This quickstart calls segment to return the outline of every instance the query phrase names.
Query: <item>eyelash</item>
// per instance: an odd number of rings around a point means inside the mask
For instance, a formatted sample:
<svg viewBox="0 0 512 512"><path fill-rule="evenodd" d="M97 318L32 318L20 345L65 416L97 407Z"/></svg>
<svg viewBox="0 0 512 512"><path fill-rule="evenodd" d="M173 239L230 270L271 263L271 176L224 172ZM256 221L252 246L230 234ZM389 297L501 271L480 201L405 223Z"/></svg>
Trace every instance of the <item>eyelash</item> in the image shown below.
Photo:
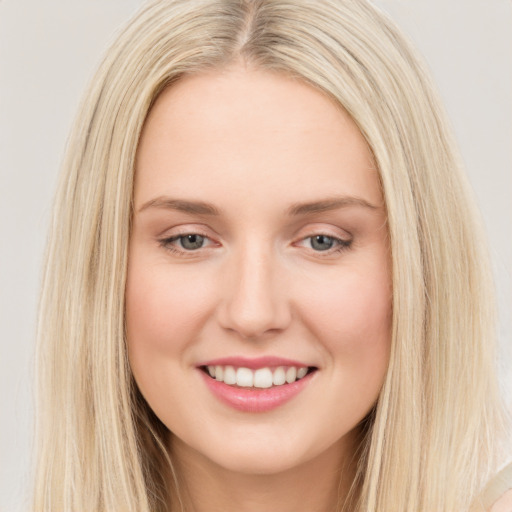
<svg viewBox="0 0 512 512"><path fill-rule="evenodd" d="M199 232L185 232L160 240L160 245L165 249L172 253L177 254L184 257L193 257L194 253L198 252L201 248L194 250L181 250L172 245L173 242L190 235L198 235L206 239L210 239L206 234Z"/></svg>
<svg viewBox="0 0 512 512"><path fill-rule="evenodd" d="M195 253L199 251L202 247L194 250L178 249L172 245L173 242L190 235L198 235L206 239L210 239L206 234L199 232L186 232L159 240L160 246L172 253L184 257L193 257ZM335 247L322 251L317 251L310 249L321 257L325 257L348 250L352 244L352 240L346 240L322 233L318 233L301 239L302 241L319 236L323 236L330 239L335 243Z"/></svg>
<svg viewBox="0 0 512 512"><path fill-rule="evenodd" d="M332 236L321 233L319 234L311 235L300 240L302 241L313 238L317 236L323 236L332 240L335 244L335 248L331 248L325 251L312 251L316 253L329 255L342 252L350 248L353 240L345 240Z"/></svg>

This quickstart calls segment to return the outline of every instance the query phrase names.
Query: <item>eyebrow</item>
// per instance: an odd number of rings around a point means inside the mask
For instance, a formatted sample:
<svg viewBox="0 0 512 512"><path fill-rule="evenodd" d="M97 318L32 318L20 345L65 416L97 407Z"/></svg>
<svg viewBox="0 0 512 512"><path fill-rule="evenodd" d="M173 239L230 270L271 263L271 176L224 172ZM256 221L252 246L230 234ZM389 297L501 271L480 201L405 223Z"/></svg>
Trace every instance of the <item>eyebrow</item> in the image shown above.
<svg viewBox="0 0 512 512"><path fill-rule="evenodd" d="M157 208L174 210L186 213L201 215L218 216L222 213L212 204L200 201L195 201L176 199L164 196L160 196L149 201L143 204L138 211L138 213L150 208Z"/></svg>
<svg viewBox="0 0 512 512"><path fill-rule="evenodd" d="M341 208L356 206L367 208L373 210L379 209L379 207L361 198L352 196L343 196L341 197L334 197L321 200L303 203L294 203L288 208L287 213L290 216L295 216L311 214L328 211Z"/></svg>
<svg viewBox="0 0 512 512"><path fill-rule="evenodd" d="M287 216L293 216L308 215L343 208L355 206L367 208L373 210L379 209L379 206L374 205L362 198L351 196L340 196L314 201L293 203L286 211ZM138 213L151 208L157 208L173 210L191 214L211 216L221 216L221 211L212 204L207 202L178 199L164 196L160 196L145 203L139 208Z"/></svg>

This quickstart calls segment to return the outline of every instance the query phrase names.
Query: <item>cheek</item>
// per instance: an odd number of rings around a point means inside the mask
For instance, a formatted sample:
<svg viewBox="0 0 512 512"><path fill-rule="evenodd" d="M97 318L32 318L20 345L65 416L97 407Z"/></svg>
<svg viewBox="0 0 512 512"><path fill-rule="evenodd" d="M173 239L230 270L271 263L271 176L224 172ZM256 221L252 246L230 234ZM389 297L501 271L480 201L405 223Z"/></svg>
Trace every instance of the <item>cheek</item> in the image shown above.
<svg viewBox="0 0 512 512"><path fill-rule="evenodd" d="M173 392L179 389L183 391L184 384L179 379L181 371L188 361L189 348L197 338L205 319L204 314L208 307L211 288L200 286L198 275L192 276L185 268L173 271L165 263L155 262L134 250L130 255L125 295L126 307L126 331L128 354L131 369L140 390L151 407L164 423L171 424L167 415L170 404L178 404L181 396Z"/></svg>
<svg viewBox="0 0 512 512"><path fill-rule="evenodd" d="M337 286L325 300L317 303L317 319L321 319L322 331L317 334L331 358L332 368L331 382L334 388L340 390L335 396L336 410L336 421L343 425L349 419L347 428L365 417L377 400L383 384L388 367L391 343L392 305L390 288L386 274L382 279L377 279L375 274L351 272L341 285Z"/></svg>
<svg viewBox="0 0 512 512"><path fill-rule="evenodd" d="M319 326L325 326L325 331L333 334L336 339L340 337L348 342L356 337L361 343L370 342L374 339L388 338L390 330L392 295L388 277L386 273L378 270L373 272L356 269L348 269L323 287L317 287L316 291L310 294L309 308L312 313L311 317L316 319L315 323Z"/></svg>
<svg viewBox="0 0 512 512"><path fill-rule="evenodd" d="M200 332L205 318L203 314L207 306L209 289L198 285L198 281L181 269L177 272L170 272L168 265L148 262L132 253L127 278L126 293L126 329L128 356L133 375L142 394L160 419L168 426L173 425L169 411L178 405L182 399L181 394L185 385L179 377L190 359L190 348Z"/></svg>
<svg viewBox="0 0 512 512"><path fill-rule="evenodd" d="M188 276L186 271L170 272L166 265L147 266L135 259L129 267L126 291L127 338L132 349L141 344L146 348L163 353L178 350L187 344L195 332L201 325L201 313L207 307L209 290L195 281L193 276Z"/></svg>
<svg viewBox="0 0 512 512"><path fill-rule="evenodd" d="M391 340L392 308L392 294L387 265L364 265L359 268L347 268L335 276L323 287L316 287L314 293L310 293L307 307L304 314L308 319L310 328L325 347L341 375L351 375L355 384L365 381L367 388L380 388L388 364Z"/></svg>

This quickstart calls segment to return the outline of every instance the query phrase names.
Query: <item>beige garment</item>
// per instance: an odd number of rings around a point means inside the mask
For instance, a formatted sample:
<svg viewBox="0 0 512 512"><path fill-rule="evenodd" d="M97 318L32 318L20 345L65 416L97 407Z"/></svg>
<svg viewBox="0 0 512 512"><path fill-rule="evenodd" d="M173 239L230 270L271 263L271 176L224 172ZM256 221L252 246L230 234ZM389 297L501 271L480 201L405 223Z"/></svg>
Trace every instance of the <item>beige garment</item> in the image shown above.
<svg viewBox="0 0 512 512"><path fill-rule="evenodd" d="M470 512L481 512L488 511L497 500L507 491L512 488L512 463L510 463L502 469L486 486L482 492L472 505Z"/></svg>

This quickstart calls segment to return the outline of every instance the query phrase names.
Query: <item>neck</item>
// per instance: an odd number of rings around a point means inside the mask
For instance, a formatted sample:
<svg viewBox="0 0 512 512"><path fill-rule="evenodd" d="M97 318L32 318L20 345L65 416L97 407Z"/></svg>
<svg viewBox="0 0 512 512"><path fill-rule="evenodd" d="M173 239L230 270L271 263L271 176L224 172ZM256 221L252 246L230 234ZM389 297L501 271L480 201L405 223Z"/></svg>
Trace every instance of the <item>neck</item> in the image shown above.
<svg viewBox="0 0 512 512"><path fill-rule="evenodd" d="M353 456L356 448L358 433L353 431L337 443L315 457L295 467L271 474L255 474L235 472L220 466L189 447L174 436L171 440L171 453L178 479L180 494L179 499L174 497L171 509L186 512L259 512L263 510L278 510L282 512L333 512L340 509L340 505L344 503L351 509L347 499L351 485L354 480L356 463Z"/></svg>

